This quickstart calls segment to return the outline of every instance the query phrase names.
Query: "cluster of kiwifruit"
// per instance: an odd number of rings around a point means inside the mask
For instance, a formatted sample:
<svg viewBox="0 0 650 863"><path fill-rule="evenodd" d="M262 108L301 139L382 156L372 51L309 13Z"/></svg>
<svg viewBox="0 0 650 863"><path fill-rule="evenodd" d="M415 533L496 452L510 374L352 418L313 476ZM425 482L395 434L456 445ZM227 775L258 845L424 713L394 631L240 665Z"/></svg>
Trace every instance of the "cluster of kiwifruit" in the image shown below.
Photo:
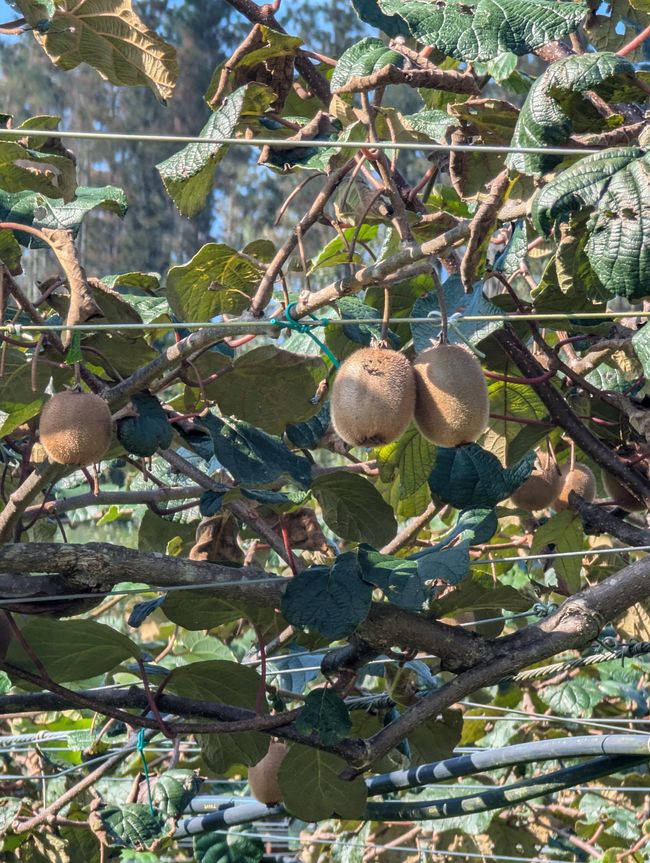
<svg viewBox="0 0 650 863"><path fill-rule="evenodd" d="M466 347L442 342L418 355L413 364L403 355L392 350L375 347L359 349L344 361L335 378L331 398L332 421L337 434L350 445L367 447L384 445L399 438L413 420L422 435L437 445L451 447L475 441L488 426L489 406L487 387L480 363Z"/></svg>
<svg viewBox="0 0 650 863"><path fill-rule="evenodd" d="M590 503L594 500L597 488L596 478L592 470L587 466L578 462L568 463L560 467L549 453L538 453L535 467L531 475L521 487L511 495L511 499L517 506L530 512L535 512L552 506L557 512L570 508L569 495L573 491ZM603 472L602 477L605 488L608 494L617 505L628 511L640 511L646 508L644 502L627 490L609 473Z"/></svg>
<svg viewBox="0 0 650 863"><path fill-rule="evenodd" d="M45 403L40 416L39 431L40 441L51 461L64 465L86 466L100 461L109 448L112 434L112 422L111 413L106 401L98 395L78 390L67 390L54 395Z"/></svg>

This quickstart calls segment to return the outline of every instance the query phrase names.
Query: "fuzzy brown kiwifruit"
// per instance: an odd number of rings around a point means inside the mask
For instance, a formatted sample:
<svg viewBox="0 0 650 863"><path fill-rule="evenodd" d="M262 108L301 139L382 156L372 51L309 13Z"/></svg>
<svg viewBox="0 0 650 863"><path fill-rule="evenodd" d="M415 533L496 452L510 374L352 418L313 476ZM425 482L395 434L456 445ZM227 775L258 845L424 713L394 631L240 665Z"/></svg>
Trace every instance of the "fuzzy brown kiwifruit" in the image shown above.
<svg viewBox="0 0 650 863"><path fill-rule="evenodd" d="M282 802L283 796L278 780L279 771L283 761L288 752L287 744L271 739L267 753L258 763L248 769L248 781L252 794L258 802L268 805L276 804Z"/></svg>
<svg viewBox="0 0 650 863"><path fill-rule="evenodd" d="M415 403L415 380L412 366L408 359L396 351L374 348L364 348L355 352L344 361L337 373L332 390L331 401L331 418L335 431L349 445L367 447L385 445L400 437L412 421Z"/></svg>
<svg viewBox="0 0 650 863"><path fill-rule="evenodd" d="M570 506L568 499L570 492L574 491L586 500L590 502L594 499L596 492L596 479L590 468L577 462L572 470L569 464L565 464L561 469L562 486L553 507L558 511L563 510Z"/></svg>
<svg viewBox="0 0 650 863"><path fill-rule="evenodd" d="M613 476L609 473L603 472L602 477L604 486L608 494L617 505L629 512L641 511L646 509L645 503L630 492Z"/></svg>
<svg viewBox="0 0 650 863"><path fill-rule="evenodd" d="M461 346L442 343L421 353L415 360L416 394L415 422L422 435L439 446L452 447L465 443L474 442L486 428L489 420L489 403L487 385L479 362L469 350Z"/></svg>
<svg viewBox="0 0 650 863"><path fill-rule="evenodd" d="M45 404L41 412L39 428L40 441L52 461L62 464L84 466L99 462L109 448L112 432L111 413L106 401L96 394L74 391L65 391L52 396Z"/></svg>
<svg viewBox="0 0 650 863"><path fill-rule="evenodd" d="M511 495L511 499L515 505L530 512L541 510L550 506L556 499L561 490L562 480L559 468L549 454L543 453L538 453L536 462L533 472L520 488Z"/></svg>

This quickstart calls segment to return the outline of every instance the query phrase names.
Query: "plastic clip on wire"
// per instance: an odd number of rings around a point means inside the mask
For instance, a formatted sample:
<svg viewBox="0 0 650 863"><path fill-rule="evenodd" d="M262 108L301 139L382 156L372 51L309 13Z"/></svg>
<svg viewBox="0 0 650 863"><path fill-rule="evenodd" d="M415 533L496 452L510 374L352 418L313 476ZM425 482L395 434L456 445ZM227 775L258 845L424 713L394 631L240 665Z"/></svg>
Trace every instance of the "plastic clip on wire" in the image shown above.
<svg viewBox="0 0 650 863"><path fill-rule="evenodd" d="M326 326L329 322L326 318L320 319L310 313L309 317L315 322L314 324L298 321L292 316L291 311L297 304L297 302L291 302L284 310L284 320L271 317L270 322L275 325L281 326L302 334L305 334L314 341L337 369L340 368L340 363L324 342L319 339L313 332L314 326Z"/></svg>
<svg viewBox="0 0 650 863"><path fill-rule="evenodd" d="M146 744L145 737L145 729L142 727L138 733L137 742L137 750L140 754L142 762L144 775L146 782L150 815L154 815L154 811L149 774L148 765L144 752Z"/></svg>
<svg viewBox="0 0 650 863"><path fill-rule="evenodd" d="M452 330L455 334L469 349L472 353L480 359L485 359L485 354L470 342L461 331L459 325L459 321L463 319L462 313L457 312L447 317L447 327ZM434 319L442 324L443 314L438 310L431 310L427 316L430 319Z"/></svg>

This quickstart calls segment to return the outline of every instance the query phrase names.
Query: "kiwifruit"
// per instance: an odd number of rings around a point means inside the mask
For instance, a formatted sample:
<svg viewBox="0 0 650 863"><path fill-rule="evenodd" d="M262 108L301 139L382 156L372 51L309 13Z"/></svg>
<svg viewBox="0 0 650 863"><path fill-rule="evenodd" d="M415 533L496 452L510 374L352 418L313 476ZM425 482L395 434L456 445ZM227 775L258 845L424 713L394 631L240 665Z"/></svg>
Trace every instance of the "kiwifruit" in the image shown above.
<svg viewBox="0 0 650 863"><path fill-rule="evenodd" d="M596 491L596 479L590 468L580 463L576 463L572 470L569 464L565 464L561 469L562 486L554 504L554 508L559 511L563 510L570 506L568 499L571 491L574 491L586 500L590 502L594 499Z"/></svg>
<svg viewBox="0 0 650 863"><path fill-rule="evenodd" d="M52 461L62 464L84 466L100 461L110 446L112 430L111 413L106 401L96 394L74 391L64 391L51 397L45 404L41 412L39 428L40 441Z"/></svg>
<svg viewBox="0 0 650 863"><path fill-rule="evenodd" d="M414 363L416 386L415 422L422 435L437 445L451 447L475 441L486 428L489 418L489 403L487 385L479 362L469 350L462 346L442 343L419 354Z"/></svg>
<svg viewBox="0 0 650 863"><path fill-rule="evenodd" d="M278 782L278 774L283 761L288 752L287 744L271 739L267 753L258 763L248 769L248 782L252 793L257 801L269 805L280 803L284 798Z"/></svg>
<svg viewBox="0 0 650 863"><path fill-rule="evenodd" d="M603 483L608 494L616 503L620 507L630 512L646 510L645 503L634 495L623 486L614 476L607 472L602 472Z"/></svg>
<svg viewBox="0 0 650 863"><path fill-rule="evenodd" d="M548 453L542 454L538 453L535 467L529 478L511 495L511 499L515 505L530 512L541 510L550 506L556 499L561 489L562 483L560 472L555 462Z"/></svg>
<svg viewBox="0 0 650 863"><path fill-rule="evenodd" d="M373 348L364 348L354 352L343 363L337 373L331 394L331 417L335 431L347 444L366 447L384 445L400 437L412 421L415 403L415 380L412 366L408 359L396 351Z"/></svg>

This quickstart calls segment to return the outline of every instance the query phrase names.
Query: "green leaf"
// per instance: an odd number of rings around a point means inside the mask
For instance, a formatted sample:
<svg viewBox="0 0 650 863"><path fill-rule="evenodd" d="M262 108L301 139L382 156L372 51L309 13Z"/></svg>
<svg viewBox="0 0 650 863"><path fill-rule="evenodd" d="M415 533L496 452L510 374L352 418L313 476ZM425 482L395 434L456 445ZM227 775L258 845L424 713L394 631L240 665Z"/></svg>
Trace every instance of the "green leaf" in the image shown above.
<svg viewBox="0 0 650 863"><path fill-rule="evenodd" d="M449 709L444 711L440 717L428 720L409 733L408 741L411 752L410 766L414 767L451 757L455 747L459 744L463 727L463 713L456 709Z"/></svg>
<svg viewBox="0 0 650 863"><path fill-rule="evenodd" d="M312 492L321 506L324 521L337 536L351 541L366 542L374 547L381 547L391 540L397 532L397 525L393 511L370 481L361 476L341 471L319 476L312 482Z"/></svg>
<svg viewBox="0 0 650 863"><path fill-rule="evenodd" d="M171 674L166 687L169 691L186 698L218 702L254 711L261 680L259 674L251 668L234 662L223 660L209 660L176 667Z"/></svg>
<svg viewBox="0 0 650 863"><path fill-rule="evenodd" d="M140 649L131 639L107 625L90 620L62 620L30 617L21 627L22 635L41 662L52 679L59 683L89 679L112 670L129 657L140 657ZM16 667L38 674L38 670L26 654L21 644L13 637L8 649L7 662Z"/></svg>
<svg viewBox="0 0 650 863"><path fill-rule="evenodd" d="M153 31L149 29L133 10L130 0L97 0L81 4L73 0L57 0L56 9L48 28L34 34L52 61L62 70L70 70L86 62L97 70L102 78L118 86L148 86L164 101L172 96L178 72L175 48L163 40Z"/></svg>
<svg viewBox="0 0 650 863"><path fill-rule="evenodd" d="M441 599L434 601L430 608L431 614L438 618L452 616L467 612L491 611L495 609L506 609L512 612L521 612L529 610L531 605L531 600L510 586L494 582L492 574L474 569L469 577L464 580L455 590L449 592Z"/></svg>
<svg viewBox="0 0 650 863"><path fill-rule="evenodd" d="M23 802L21 798L9 797L2 797L0 800L0 836L2 836L10 827L14 819L20 810Z"/></svg>
<svg viewBox="0 0 650 863"><path fill-rule="evenodd" d="M71 160L63 156L26 148L14 140L3 140L0 130L0 189L4 198L4 194L40 193L51 198L62 198L68 201L73 196L76 183L75 165Z"/></svg>
<svg viewBox="0 0 650 863"><path fill-rule="evenodd" d="M249 767L259 762L267 752L269 743L268 736L257 732L242 732L235 734L207 734L197 735L203 761L212 772L218 775L224 774L240 765Z"/></svg>
<svg viewBox="0 0 650 863"><path fill-rule="evenodd" d="M350 782L339 779L339 775L346 767L345 762L336 756L307 747L296 745L291 747L281 766L279 773L279 783L283 793L284 805L293 816L307 822L320 821L335 814L339 817L359 819L363 815L367 796L365 783L360 776Z"/></svg>
<svg viewBox="0 0 650 863"><path fill-rule="evenodd" d="M458 514L456 525L450 532L440 539L433 549L437 550L448 544L457 537L462 541L468 540L469 545L487 543L497 531L498 523L494 509L490 508L476 508L464 510Z"/></svg>
<svg viewBox="0 0 650 863"><path fill-rule="evenodd" d="M650 167L650 154L637 147L614 148L586 157L562 172L537 194L532 205L532 218L537 228L548 237L556 224L568 221L570 216L585 208L593 208L586 229L589 237L585 249L587 257L597 277L611 296L620 295L634 302L650 295L650 249L644 229L644 214L650 206L650 185L647 180Z"/></svg>
<svg viewBox="0 0 650 863"><path fill-rule="evenodd" d="M406 21L411 33L417 40L442 51L448 55L464 61L489 60L507 51L517 55L526 55L537 47L561 38L576 29L586 14L586 7L579 3L550 0L458 0L379 0L379 8L388 15L397 14Z"/></svg>
<svg viewBox="0 0 650 863"><path fill-rule="evenodd" d="M632 337L632 344L636 355L642 367L645 377L650 379L650 326L645 326L641 327Z"/></svg>
<svg viewBox="0 0 650 863"><path fill-rule="evenodd" d="M261 863L265 851L263 841L256 837L238 835L236 831L231 830L224 836L222 832L214 833L207 832L196 835L193 841L194 857L198 863Z"/></svg>
<svg viewBox="0 0 650 863"><path fill-rule="evenodd" d="M611 88L620 80L632 83L634 79L634 67L628 60L615 54L602 52L571 56L552 63L533 85L519 116L511 143L513 147L549 147L566 145L573 132L601 131L606 123L584 96L589 90L599 93L599 86L607 81ZM521 173L539 176L548 172L562 161L563 156L520 153L511 153L506 160L507 166ZM637 101L641 91L633 87L627 87L637 93L629 101Z"/></svg>
<svg viewBox="0 0 650 863"><path fill-rule="evenodd" d="M200 417L199 424L208 429L212 438L215 456L237 481L247 485L262 485L270 483L284 475L288 475L305 488L311 483L311 464L305 457L295 455L286 446L279 437L274 437L247 423L231 419L219 418L210 413Z"/></svg>
<svg viewBox="0 0 650 863"><path fill-rule="evenodd" d="M574 679L567 679L560 685L545 686L539 690L538 694L541 699L554 713L564 716L593 717L593 710L605 697L606 693L602 690L597 682L588 678L581 677Z"/></svg>
<svg viewBox="0 0 650 863"><path fill-rule="evenodd" d="M448 131L460 125L458 120L445 111L434 109L424 109L415 114L404 115L402 119L405 126L419 133L428 139L442 142L446 141Z"/></svg>
<svg viewBox="0 0 650 863"><path fill-rule="evenodd" d="M311 691L307 696L303 707L298 718L295 722L295 727L301 734L308 735L315 733L324 745L332 746L345 738L351 729L352 725L348 710L343 700L334 690L321 688Z"/></svg>
<svg viewBox="0 0 650 863"><path fill-rule="evenodd" d="M385 482L392 482L397 474L399 480L401 493L406 497L415 493L427 482L429 474L435 463L436 455L436 447L419 433L413 424L398 440L377 449L376 454L380 477Z"/></svg>
<svg viewBox="0 0 650 863"><path fill-rule="evenodd" d="M190 219L204 208L212 186L215 169L226 153L230 145L214 143L190 143L180 151L157 165L166 190L182 214ZM257 116L263 113L275 99L275 94L267 87L252 83L239 88L227 97L217 111L213 113L198 135L202 138L231 138L243 117L247 115Z"/></svg>
<svg viewBox="0 0 650 863"><path fill-rule="evenodd" d="M157 398L148 392L140 392L131 396L131 401L137 413L135 417L127 417L119 421L117 425L117 437L128 452L137 456L146 457L152 456L159 448L166 448L170 445L172 438L172 429L166 414Z"/></svg>
<svg viewBox="0 0 650 863"><path fill-rule="evenodd" d="M262 276L262 270L249 259L224 243L209 243L202 247L187 264L171 267L167 275L165 292L170 307L179 321L206 322L218 315L227 314L239 314L249 305L250 299Z"/></svg>
<svg viewBox="0 0 650 863"><path fill-rule="evenodd" d="M335 92L344 86L354 77L371 75L389 65L401 68L404 63L404 56L390 49L378 38L365 38L351 46L340 56L330 82L332 91Z"/></svg>
<svg viewBox="0 0 650 863"><path fill-rule="evenodd" d="M152 794L153 803L163 816L177 818L181 816L190 802L196 795L200 789L203 782L202 778L194 771L185 769L173 769L167 771L158 778L153 787Z"/></svg>
<svg viewBox="0 0 650 863"><path fill-rule="evenodd" d="M424 581L441 580L456 586L470 574L469 542L464 540L453 547L435 551L431 550L417 555L417 561L419 577Z"/></svg>
<svg viewBox="0 0 650 863"><path fill-rule="evenodd" d="M148 804L136 803L128 803L120 806L103 804L91 811L89 822L93 831L103 843L113 847L130 848L136 850L144 850L153 846L155 842L167 834L167 818L163 813L155 811L151 813Z"/></svg>
<svg viewBox="0 0 650 863"><path fill-rule="evenodd" d="M305 421L318 412L319 408L312 400L320 382L326 377L327 369L321 357L304 356L279 349L273 345L265 345L246 352L236 359L232 370L218 379L210 388L210 395L216 400L222 414L235 416L274 435L282 434L287 424Z"/></svg>
<svg viewBox="0 0 650 863"><path fill-rule="evenodd" d="M386 15L380 8L377 0L351 0L353 7L361 19L365 22L383 31L387 35L392 38L400 35L405 36L410 36L409 29L405 22L398 15Z"/></svg>
<svg viewBox="0 0 650 863"><path fill-rule="evenodd" d="M544 551L548 546L552 546L554 551L559 554L569 551L577 551L584 548L585 543L584 530L579 515L568 508L554 515L542 525L536 529L530 551L531 555ZM571 557L558 557L553 560L553 567L557 575L564 582L563 586L573 594L580 590L580 574L582 566L582 559L578 556Z"/></svg>
<svg viewBox="0 0 650 863"><path fill-rule="evenodd" d="M297 627L315 630L328 639L335 640L350 635L367 616L371 604L372 588L361 578L361 570L354 552L349 552L339 556L332 567L320 566L308 568L290 580L282 598L281 609L286 620Z"/></svg>
<svg viewBox="0 0 650 863"><path fill-rule="evenodd" d="M532 471L536 454L530 453L510 468L504 469L497 458L476 444L467 444L453 448L438 448L438 452L436 464L429 477L429 485L433 495L459 509L480 508L491 509L500 501L508 497L525 482Z"/></svg>
<svg viewBox="0 0 650 863"><path fill-rule="evenodd" d="M502 315L504 311L483 297L482 287L476 287L470 295L466 293L459 275L452 275L445 281L443 286L447 310L449 317L456 313L473 316ZM458 332L471 344L477 346L492 333L504 327L502 321L463 321L449 328L449 343L462 345L463 341ZM431 346L431 340L437 338L440 331L439 319L432 319L430 324L410 324L415 348L418 354ZM412 317L427 317L431 311L439 311L438 291L431 291L417 300L412 308Z"/></svg>
<svg viewBox="0 0 650 863"><path fill-rule="evenodd" d="M192 524L182 523L164 518L147 509L142 518L138 531L138 550L162 553L166 553L168 546L176 540L180 541L180 553L187 554L194 544L196 523Z"/></svg>
<svg viewBox="0 0 650 863"><path fill-rule="evenodd" d="M192 631L210 629L245 618L256 622L275 617L272 609L260 609L234 603L223 598L223 591L216 590L213 594L206 590L202 590L199 597L196 591L174 591L167 594L161 608L167 618L185 629Z"/></svg>
<svg viewBox="0 0 650 863"><path fill-rule="evenodd" d="M19 244L15 237L13 232L9 230L0 230L0 261L6 266L10 273L16 275L21 272L21 260L22 252Z"/></svg>
<svg viewBox="0 0 650 863"><path fill-rule="evenodd" d="M388 600L394 604L405 609L419 611L431 596L431 591L424 586L425 579L420 577L417 561L398 558L388 555L384 555L364 543L357 548L358 561L361 568L361 575L364 580L372 585L381 589Z"/></svg>
<svg viewBox="0 0 650 863"><path fill-rule="evenodd" d="M330 424L330 402L326 401L320 408L317 413L311 418L304 422L296 424L290 424L285 428L285 433L289 441L295 446L302 449L309 449L316 448L318 444L325 434Z"/></svg>
<svg viewBox="0 0 650 863"><path fill-rule="evenodd" d="M86 215L97 208L123 217L127 210L126 196L122 190L113 186L95 188L81 187L76 188L74 199L62 204L42 194L26 191L11 194L0 191L0 220L5 221L12 221L37 228L62 229L69 230L76 236ZM15 231L16 238L23 246L33 248L46 248L47 244L30 234Z"/></svg>

